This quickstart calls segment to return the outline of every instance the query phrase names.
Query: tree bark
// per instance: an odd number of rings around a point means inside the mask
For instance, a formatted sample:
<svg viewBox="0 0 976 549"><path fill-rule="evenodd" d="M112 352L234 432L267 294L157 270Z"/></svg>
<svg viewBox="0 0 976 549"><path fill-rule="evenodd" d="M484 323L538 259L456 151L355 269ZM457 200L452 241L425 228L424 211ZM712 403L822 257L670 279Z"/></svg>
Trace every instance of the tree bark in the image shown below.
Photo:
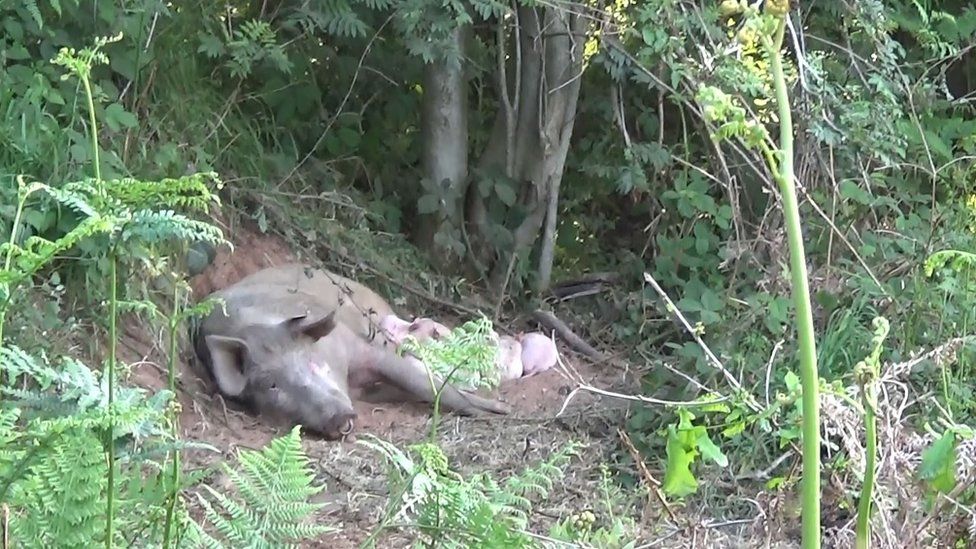
<svg viewBox="0 0 976 549"><path fill-rule="evenodd" d="M522 6L517 9L512 53L506 63L512 70L499 70L501 103L503 107L497 115L491 139L479 160L479 166L486 170L504 174L523 186L519 205L528 213L511 232L511 246L499 247L490 236L487 201L492 199L490 193L486 198L476 184L468 190L467 214L468 228L477 242L489 244L476 246L483 264L490 265L489 287L496 292L503 293L518 256L524 257L538 241L545 221L544 236L540 256L537 289L544 289L549 283L553 258L559 189L576 114L582 68L585 33L589 24L589 18L558 8L530 8ZM510 73L515 76L513 90L505 77ZM496 250L493 258L487 255L490 249Z"/></svg>
<svg viewBox="0 0 976 549"><path fill-rule="evenodd" d="M444 267L454 263L450 258L457 255L446 244L449 239L437 239L437 234L442 231L457 233L462 220L461 201L465 189L468 172L468 151L467 92L461 60L447 60L440 58L425 66L422 104L423 112L422 140L423 144L422 159L424 173L431 186L424 189L425 195L434 192L438 197L438 212L420 214L415 235L415 243L428 253L437 265ZM459 50L463 52L466 28L455 29L452 37Z"/></svg>

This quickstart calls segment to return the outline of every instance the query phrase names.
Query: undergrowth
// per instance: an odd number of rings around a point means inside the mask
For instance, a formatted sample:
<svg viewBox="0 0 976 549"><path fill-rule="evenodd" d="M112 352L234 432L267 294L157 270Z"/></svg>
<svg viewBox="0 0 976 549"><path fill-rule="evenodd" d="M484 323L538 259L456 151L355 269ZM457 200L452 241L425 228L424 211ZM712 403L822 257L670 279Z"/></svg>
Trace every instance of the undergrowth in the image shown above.
<svg viewBox="0 0 976 549"><path fill-rule="evenodd" d="M202 218L220 189L224 204L293 245L345 267L392 296L402 283L456 300L474 284L432 274L421 252L405 244L423 187L423 59L442 32L458 23L424 2L274 3L280 11L257 4L60 1L0 3L0 314L4 483L10 491L34 483L49 501L74 501L79 513L59 518L30 500L10 501L12 533L47 545L38 526L64 533L66 543L106 527L92 505L104 505L109 482L85 466L114 452L117 543L133 538L163 540L174 521L185 538L187 494L200 479L182 477L176 453L191 449L173 436L178 406L165 391L148 398L109 381L115 369L60 356L78 352L57 333L94 348L109 327L109 282L121 281L116 311L149 312L153 306L133 296L161 278L174 290L174 309L165 315L170 330L203 310L182 309L186 293L178 258L188 243L222 239ZM652 365L642 388L679 404L635 406L627 422L640 454L662 469L662 491L672 506L704 499L719 512L733 509L724 486L765 492L779 502L796 489L802 394L797 377L778 193L762 168L763 158L735 140L718 142L701 85L719 88L747 124L777 126L766 69L769 59L737 14L745 2L702 4L655 1L623 4L600 16L612 40L598 43L584 70L574 140L559 194L555 270L562 277L609 271L623 275L597 292L554 303L552 309L586 339L620 349L637 365ZM878 468L872 534L906 542L891 524L936 537L972 516L973 424L976 420L972 334L976 312L971 250L976 247L972 39L976 13L966 2L897 3L820 3L793 10L786 77L794 88L804 241L809 255L824 410L823 463L841 525L851 523L867 465L857 363L873 354L871 321L882 316L892 323L875 376L878 463L904 458L897 471ZM465 64L473 100L468 110L473 152L489 139L498 104L496 31L509 32L510 13L473 27ZM559 523L563 533L605 547L622 525L595 525L584 511ZM108 62L87 65L69 49L59 64L49 62L64 46L80 48L107 27L121 38L103 43ZM506 181L488 213L497 225L519 222L524 215ZM157 498L170 517L132 515L138 497ZM639 483L638 462L615 461L615 481ZM538 305L516 294L496 297L489 307ZM914 482L925 492L909 502L888 488ZM53 474L92 489L71 495L52 483ZM659 280L670 304L640 280L644 271ZM498 2L474 2L485 14L504 13ZM521 260L512 268L516 280L532 276ZM77 464L48 463L56 455L78 456Z"/></svg>

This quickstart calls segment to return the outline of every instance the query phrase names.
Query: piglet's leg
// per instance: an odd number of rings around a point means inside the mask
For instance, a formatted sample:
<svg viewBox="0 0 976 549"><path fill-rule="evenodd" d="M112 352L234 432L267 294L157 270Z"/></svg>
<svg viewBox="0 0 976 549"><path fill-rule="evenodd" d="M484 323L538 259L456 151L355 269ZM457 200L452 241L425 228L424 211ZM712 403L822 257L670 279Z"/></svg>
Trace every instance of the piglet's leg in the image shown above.
<svg viewBox="0 0 976 549"><path fill-rule="evenodd" d="M404 339L409 333L409 329L412 324L400 318L394 314L390 314L383 317L379 322L379 326L385 333L390 341L398 347L402 344Z"/></svg>

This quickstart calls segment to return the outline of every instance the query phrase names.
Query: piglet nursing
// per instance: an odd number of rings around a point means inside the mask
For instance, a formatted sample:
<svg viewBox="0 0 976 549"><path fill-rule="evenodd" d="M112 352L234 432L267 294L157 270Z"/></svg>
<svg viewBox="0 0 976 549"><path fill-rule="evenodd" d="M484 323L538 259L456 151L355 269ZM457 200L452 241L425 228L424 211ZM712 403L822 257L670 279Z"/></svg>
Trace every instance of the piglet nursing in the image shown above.
<svg viewBox="0 0 976 549"><path fill-rule="evenodd" d="M410 322L402 319L394 314L389 314L380 319L379 326L398 348L408 336L412 336L419 342L431 339L437 340L447 336L451 330L444 325L428 318L418 318Z"/></svg>
<svg viewBox="0 0 976 549"><path fill-rule="evenodd" d="M539 332L534 332L520 335L518 340L521 344L521 359L523 372L522 374L525 378L550 369L557 363L557 350L554 341L550 338Z"/></svg>
<svg viewBox="0 0 976 549"><path fill-rule="evenodd" d="M497 338L498 344L498 351L496 355L496 365L499 371L499 380L504 381L521 378L523 374L522 349L522 345L515 337L509 336L503 336Z"/></svg>
<svg viewBox="0 0 976 549"><path fill-rule="evenodd" d="M538 331L514 336L504 336L494 333L493 337L498 347L496 361L501 381L505 381L534 375L550 369L557 363L557 350L553 340ZM450 334L451 329L443 324L426 317L418 318L412 321L406 321L394 314L388 314L380 320L379 325L391 342L399 348L408 336L413 336L419 343L429 339L439 340ZM420 362L408 354L413 361Z"/></svg>

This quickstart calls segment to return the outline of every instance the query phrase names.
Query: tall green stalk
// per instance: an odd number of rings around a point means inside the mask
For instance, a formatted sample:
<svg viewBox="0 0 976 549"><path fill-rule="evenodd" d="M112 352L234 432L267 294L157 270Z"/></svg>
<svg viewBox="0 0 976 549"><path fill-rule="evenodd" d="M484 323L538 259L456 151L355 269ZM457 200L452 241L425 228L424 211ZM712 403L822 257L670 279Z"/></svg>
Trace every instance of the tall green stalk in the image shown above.
<svg viewBox="0 0 976 549"><path fill-rule="evenodd" d="M877 447L876 407L877 403L877 381L880 376L880 357L883 343L889 332L889 323L884 317L876 317L873 322L874 330L873 349L869 357L855 365L855 373L860 386L865 430L865 464L864 475L858 508L855 545L856 549L868 549L870 541L870 521L872 510L873 487L875 482Z"/></svg>
<svg viewBox="0 0 976 549"><path fill-rule="evenodd" d="M168 360L168 389L176 399L175 375L176 371L177 341L177 328L181 320L179 312L180 288L178 282L174 285L173 300L173 307L169 319L168 349L169 353ZM164 538L163 547L169 549L171 540L174 516L179 493L180 471L180 453L174 450L171 471L172 492L168 502L164 527ZM173 406L173 416L171 420L174 439L179 437L178 399Z"/></svg>
<svg viewBox="0 0 976 549"><path fill-rule="evenodd" d="M117 340L117 255L114 246L110 253L110 285L109 308L109 355L108 366L108 461L106 520L106 547L112 549L114 538L114 494L115 452L114 429L114 388L115 380Z"/></svg>
<svg viewBox="0 0 976 549"><path fill-rule="evenodd" d="M19 189L18 203L9 239L9 244L4 264L4 271L9 271L12 263L12 259L15 245L26 199L26 196L22 196L23 190ZM5 294L3 299L3 303L0 307L0 345L2 345L6 313L13 293L10 283L5 283ZM23 185L22 180L18 178L19 188Z"/></svg>
<svg viewBox="0 0 976 549"><path fill-rule="evenodd" d="M117 269L118 257L115 245L111 244L109 255L110 265L109 326L109 353L107 378L108 402L107 412L108 416L108 449L107 453L108 463L105 544L109 549L113 546L114 538L115 449L114 444L114 405L117 341ZM92 148L92 156L96 187L99 193L104 195L105 191L102 180L98 142L98 129L93 95L90 83L91 64L97 61L107 62L107 58L98 53L99 48L111 40L101 39L96 41L94 49L83 51L81 57L74 57L73 51L62 50L62 54L56 62L66 65L79 78L83 85L89 114L89 132Z"/></svg>
<svg viewBox="0 0 976 549"><path fill-rule="evenodd" d="M820 517L820 435L819 380L809 288L801 223L794 181L793 158L794 154L791 109L782 62L781 52L789 7L789 1L767 2L766 9L778 19L773 41L766 41L777 103L780 127L779 149L781 153L775 177L779 185L784 205L784 217L789 245L792 291L798 322L800 375L802 386L802 540L804 549L818 549L821 544Z"/></svg>

